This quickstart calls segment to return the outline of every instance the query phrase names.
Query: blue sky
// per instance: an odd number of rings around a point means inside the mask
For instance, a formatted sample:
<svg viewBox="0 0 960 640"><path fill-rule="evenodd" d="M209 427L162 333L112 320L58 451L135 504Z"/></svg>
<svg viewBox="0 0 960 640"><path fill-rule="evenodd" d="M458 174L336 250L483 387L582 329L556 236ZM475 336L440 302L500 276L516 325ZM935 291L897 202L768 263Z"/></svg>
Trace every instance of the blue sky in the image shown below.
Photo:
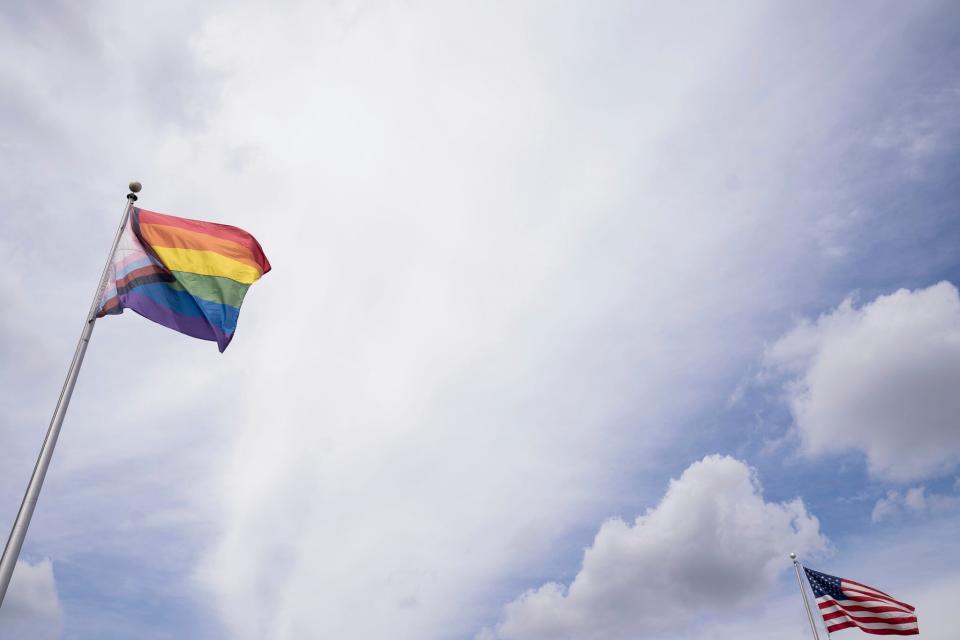
<svg viewBox="0 0 960 640"><path fill-rule="evenodd" d="M918 606L923 637L944 639L957 590L960 454L953 390L960 381L960 286L958 12L951 3L645 4L350 2L316 4L170 3L149 8L51 2L0 9L0 251L5 258L0 297L8 311L0 322L0 523L12 522L131 178L144 182L143 208L242 226L258 237L275 269L248 294L235 339L226 354L129 314L100 320L0 624L15 638L467 638L799 638L807 629L786 553L795 549L817 569L870 583Z"/></svg>

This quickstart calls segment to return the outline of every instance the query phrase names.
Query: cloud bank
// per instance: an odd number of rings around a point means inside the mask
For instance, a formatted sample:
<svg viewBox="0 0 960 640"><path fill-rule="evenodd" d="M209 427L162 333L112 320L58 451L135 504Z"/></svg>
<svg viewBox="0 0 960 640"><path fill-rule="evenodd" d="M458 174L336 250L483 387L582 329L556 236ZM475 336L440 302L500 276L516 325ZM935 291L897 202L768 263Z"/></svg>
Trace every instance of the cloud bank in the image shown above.
<svg viewBox="0 0 960 640"><path fill-rule="evenodd" d="M804 554L823 552L827 546L816 518L809 514L800 499L782 503L765 502L756 474L744 463L734 458L714 455L693 464L671 483L661 502L631 523L616 518L605 522L584 555L582 566L569 586L552 582L530 591L506 606L504 620L491 632L483 633L480 638L525 639L572 639L631 638L686 627L694 617L740 605L769 591L788 564L786 557L791 550Z"/></svg>
<svg viewBox="0 0 960 640"><path fill-rule="evenodd" d="M0 294L13 312L0 323L0 395L11 410L0 417L0 491L9 510L19 501L117 215L127 179L144 181L143 207L240 225L260 238L276 268L247 298L237 338L225 355L131 316L99 323L29 543L56 562L70 634L80 638L141 638L466 637L499 618L502 604L545 575L572 575L581 558L563 552L605 515L652 504L675 463L664 450L700 446L705 433L682 427L724 392L786 314L818 304L831 269L847 272L876 228L909 239L919 220L895 221L870 207L874 181L899 188L898 174L927 175L950 146L951 94L915 45L933 23L950 24L924 3L901 4L871 13L856 5L680 4L445 3L415 2L89 4L80 9L58 2L0 9L0 83L7 98L0 123L4 165L0 249L6 259ZM942 115L917 129L902 96L925 96L943 101ZM904 112L877 134L877 118ZM904 77L924 80L903 91Z"/></svg>
<svg viewBox="0 0 960 640"><path fill-rule="evenodd" d="M868 469L874 476L895 481L908 481L949 472L960 462L960 313L960 298L956 287L947 281L924 289L899 291L879 297L857 308L851 298L815 320L805 320L771 346L766 357L768 365L785 372L792 378L785 389L804 452L812 456L856 450L865 454Z"/></svg>

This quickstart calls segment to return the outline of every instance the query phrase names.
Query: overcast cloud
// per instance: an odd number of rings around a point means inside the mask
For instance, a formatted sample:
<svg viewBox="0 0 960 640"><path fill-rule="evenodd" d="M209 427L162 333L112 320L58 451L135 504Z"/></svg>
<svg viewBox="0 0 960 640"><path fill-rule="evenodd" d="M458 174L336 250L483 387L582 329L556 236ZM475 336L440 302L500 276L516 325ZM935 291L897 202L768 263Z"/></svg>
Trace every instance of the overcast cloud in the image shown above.
<svg viewBox="0 0 960 640"><path fill-rule="evenodd" d="M740 602L749 593L787 599L789 550L823 550L827 536L845 558L864 527L883 531L896 545L913 535L898 518L869 525L875 502L924 483L927 497L950 494L942 476L958 462L946 416L957 407L942 390L956 387L957 243L956 151L959 115L951 3L769 5L504 2L170 3L161 6L43 3L0 8L0 247L4 260L0 350L0 522L12 522L130 179L142 180L144 208L242 226L258 238L275 268L246 297L235 340L225 354L128 314L99 322L24 554L59 600L65 639L464 638L482 632L531 638L551 627L590 638L597 630L568 617L600 615L612 634L659 622L648 609L596 611L600 597L637 583L637 573L600 571L618 555L606 545L627 542L624 568L660 563L659 589L693 598L662 633L704 638L705 614L720 629L742 629ZM691 588L696 521L727 515L755 534L756 548L731 547L709 574L731 571L731 589ZM725 400L760 365L790 381L782 419L750 390L732 411ZM793 422L805 455L800 469L790 445L765 454L754 444L778 437ZM919 591L954 580L941 563L894 586ZM848 431L838 458L821 437L840 420ZM674 558L657 552L667 530L687 541ZM775 637L778 617L755 611L762 637ZM893 419L915 421L916 438L900 441ZM723 543L730 529L718 523L706 545ZM865 291L862 302L836 303L856 288ZM876 359L870 367L848 355L851 348Z"/></svg>

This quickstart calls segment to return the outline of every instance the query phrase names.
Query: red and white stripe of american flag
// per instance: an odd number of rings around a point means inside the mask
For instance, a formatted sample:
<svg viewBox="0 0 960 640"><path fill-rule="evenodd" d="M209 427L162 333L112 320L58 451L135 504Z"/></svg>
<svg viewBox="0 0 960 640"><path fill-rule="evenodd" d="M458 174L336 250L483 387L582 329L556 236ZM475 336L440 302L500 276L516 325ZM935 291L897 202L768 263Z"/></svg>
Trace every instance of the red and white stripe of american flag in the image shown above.
<svg viewBox="0 0 960 640"><path fill-rule="evenodd" d="M858 628L867 633L882 635L919 635L918 625L913 606L896 600L884 592L850 580L842 579L841 589L847 599L838 601L827 594L816 599L828 633L848 628Z"/></svg>

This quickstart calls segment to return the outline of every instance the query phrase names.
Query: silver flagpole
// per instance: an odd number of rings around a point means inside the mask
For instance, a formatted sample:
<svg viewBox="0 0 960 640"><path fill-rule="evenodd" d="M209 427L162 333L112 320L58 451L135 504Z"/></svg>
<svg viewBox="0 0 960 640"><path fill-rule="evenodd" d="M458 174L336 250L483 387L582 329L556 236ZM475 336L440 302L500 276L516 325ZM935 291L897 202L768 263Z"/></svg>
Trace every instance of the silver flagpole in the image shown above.
<svg viewBox="0 0 960 640"><path fill-rule="evenodd" d="M814 617L809 603L800 570L800 563L798 562L796 554L791 552L789 555L793 563L801 593L812 632L815 640L820 640Z"/></svg>
<svg viewBox="0 0 960 640"><path fill-rule="evenodd" d="M17 562L61 428L95 323L98 303L103 290L105 278L134 203L137 199L136 193L141 190L140 182L131 182L120 225L117 231L99 282L60 395L32 475L0 561L0 606L1 606Z"/></svg>

